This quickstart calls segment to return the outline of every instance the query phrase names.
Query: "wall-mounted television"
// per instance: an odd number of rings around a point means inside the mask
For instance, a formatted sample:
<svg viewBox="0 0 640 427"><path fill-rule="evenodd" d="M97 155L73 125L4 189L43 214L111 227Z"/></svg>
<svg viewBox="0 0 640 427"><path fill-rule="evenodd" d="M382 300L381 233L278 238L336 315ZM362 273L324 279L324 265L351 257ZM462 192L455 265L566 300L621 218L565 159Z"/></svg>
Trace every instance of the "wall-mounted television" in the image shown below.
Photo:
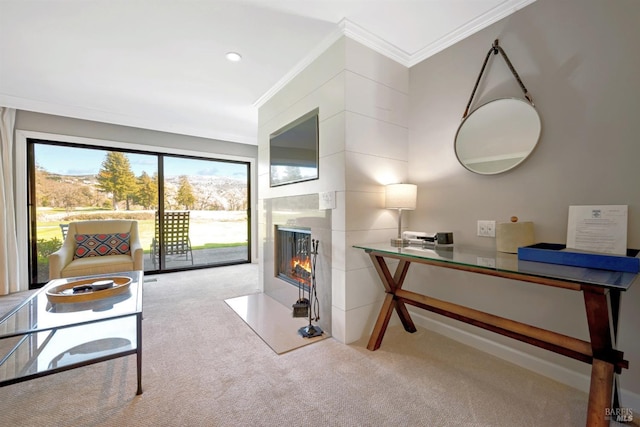
<svg viewBox="0 0 640 427"><path fill-rule="evenodd" d="M318 119L319 110L317 108L271 134L269 140L270 174L270 183L271 187L318 179L319 126Z"/></svg>

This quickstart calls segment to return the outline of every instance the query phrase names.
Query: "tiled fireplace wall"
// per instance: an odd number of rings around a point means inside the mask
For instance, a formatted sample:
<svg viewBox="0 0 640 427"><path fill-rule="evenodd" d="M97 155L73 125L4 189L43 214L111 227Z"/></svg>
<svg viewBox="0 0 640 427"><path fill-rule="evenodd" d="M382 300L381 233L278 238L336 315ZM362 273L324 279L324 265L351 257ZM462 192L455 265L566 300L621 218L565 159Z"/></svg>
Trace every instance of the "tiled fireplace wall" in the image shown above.
<svg viewBox="0 0 640 427"><path fill-rule="evenodd" d="M318 253L316 265L316 284L318 300L320 308L320 318L317 323L326 333L331 334L331 307L332 303L331 294L332 285L331 280L331 210L318 210L318 196L314 194L270 199L264 201L264 210L266 217L265 237L262 241L264 292L289 308L298 299L298 291L295 285L276 277L276 234L278 226L285 226L293 228L308 228L311 232L311 238L319 240Z"/></svg>
<svg viewBox="0 0 640 427"><path fill-rule="evenodd" d="M288 225L311 226L315 239L319 237L324 279L318 281L318 292L327 283L331 283L330 304L324 302L323 307L330 307L331 336L342 342L351 343L370 333L384 296L383 288L367 255L352 248L353 244L386 241L397 232L396 213L384 209L384 184L406 182L408 159L408 68L346 37L341 37L259 108L258 161L259 228L261 279L265 292L273 293L273 236L275 224L291 221ZM269 134L315 108L319 108L319 179L276 187L269 187ZM333 196L336 205L319 206L319 194ZM409 225L411 215L404 221Z"/></svg>

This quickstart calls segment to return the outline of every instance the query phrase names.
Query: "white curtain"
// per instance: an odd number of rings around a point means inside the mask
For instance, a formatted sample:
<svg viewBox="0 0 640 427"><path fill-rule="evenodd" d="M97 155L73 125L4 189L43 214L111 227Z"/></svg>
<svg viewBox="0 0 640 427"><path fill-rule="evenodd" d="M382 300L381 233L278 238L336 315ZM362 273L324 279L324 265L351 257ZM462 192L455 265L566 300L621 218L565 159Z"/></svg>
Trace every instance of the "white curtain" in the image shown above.
<svg viewBox="0 0 640 427"><path fill-rule="evenodd" d="M13 160L14 144L14 130L16 110L11 108L0 107L0 210L0 295L4 295L22 290L20 286L21 282L17 241L14 177L14 164Z"/></svg>

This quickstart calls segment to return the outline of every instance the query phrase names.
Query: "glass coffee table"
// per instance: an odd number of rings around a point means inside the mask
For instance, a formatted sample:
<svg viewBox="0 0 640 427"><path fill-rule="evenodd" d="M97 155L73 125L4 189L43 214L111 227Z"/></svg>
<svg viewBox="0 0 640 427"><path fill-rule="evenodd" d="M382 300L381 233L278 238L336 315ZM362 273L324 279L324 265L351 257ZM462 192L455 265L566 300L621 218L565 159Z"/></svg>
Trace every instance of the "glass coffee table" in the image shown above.
<svg viewBox="0 0 640 427"><path fill-rule="evenodd" d="M142 318L142 293L143 271L135 271L53 280L5 315L0 320L0 387L116 358L135 354L137 358L137 395L142 394L141 378ZM50 301L54 289L58 290L76 283L97 281L115 277L132 279L125 291L115 294L109 293L107 297L97 297L100 291L95 291L95 298L87 300L72 299L68 302Z"/></svg>

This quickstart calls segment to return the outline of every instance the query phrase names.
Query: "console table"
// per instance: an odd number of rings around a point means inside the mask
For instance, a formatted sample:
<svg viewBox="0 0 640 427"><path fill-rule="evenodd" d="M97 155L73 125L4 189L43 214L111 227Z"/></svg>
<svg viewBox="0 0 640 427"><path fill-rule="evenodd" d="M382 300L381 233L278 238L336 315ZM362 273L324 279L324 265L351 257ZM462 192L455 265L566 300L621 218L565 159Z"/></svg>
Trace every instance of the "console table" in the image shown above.
<svg viewBox="0 0 640 427"><path fill-rule="evenodd" d="M0 319L0 387L116 358L135 354L137 358L137 394L142 394L141 376L142 326L142 293L143 271L132 271L112 274L53 280ZM124 276L132 279L127 291L115 296L82 302L52 304L47 298L46 291L54 287L71 283L79 279L98 279L113 276Z"/></svg>
<svg viewBox="0 0 640 427"><path fill-rule="evenodd" d="M429 248L415 247L396 248L387 243L354 245L368 254L384 286L386 295L367 347L372 352L380 347L392 313L396 311L406 331L415 332L416 328L406 308L408 304L519 340L592 365L587 418L587 426L605 426L609 424L606 409L619 407L618 386L616 375L624 368L628 368L628 361L624 360L623 353L615 348L621 292L627 290L636 279L636 274L558 265L518 260L516 255L500 253L490 250L457 245L453 247L434 246ZM463 306L402 289L409 267L413 263L423 264L504 278L582 292L586 310L590 341L586 341ZM399 260L396 269L392 275L385 258Z"/></svg>

